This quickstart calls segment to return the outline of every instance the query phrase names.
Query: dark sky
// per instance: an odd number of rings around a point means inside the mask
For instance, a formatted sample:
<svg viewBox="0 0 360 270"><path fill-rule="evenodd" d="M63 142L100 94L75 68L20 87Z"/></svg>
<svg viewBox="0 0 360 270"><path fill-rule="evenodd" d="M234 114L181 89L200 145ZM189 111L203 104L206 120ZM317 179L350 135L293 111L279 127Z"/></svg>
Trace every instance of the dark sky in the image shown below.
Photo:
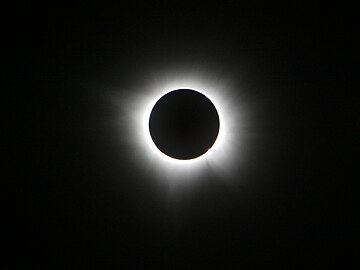
<svg viewBox="0 0 360 270"><path fill-rule="evenodd" d="M345 161L340 151L345 143L345 132L348 126L346 103L349 98L347 81L349 61L345 55L349 44L346 11L338 6L308 3L278 5L222 1L198 4L181 0L178 4L148 1L130 1L117 6L91 5L64 7L53 4L22 7L9 21L10 46L9 85L9 122L14 131L13 138L20 150L10 155L16 162L15 175L26 181L17 198L17 216L22 217L24 233L15 234L17 258L9 269L128 269L217 267L217 269L252 269L260 266L284 269L321 267L345 261L343 255L352 251L340 246L350 225L346 214L344 173ZM248 166L233 173L230 185L215 173L174 200L133 161L121 134L111 123L122 111L112 106L104 96L116 88L120 95L136 81L142 80L148 70L156 73L159 67L192 67L193 63L207 65L210 74L213 69L231 77L241 77L247 87L238 90L250 102L246 105L255 112L250 124L255 138Z"/></svg>

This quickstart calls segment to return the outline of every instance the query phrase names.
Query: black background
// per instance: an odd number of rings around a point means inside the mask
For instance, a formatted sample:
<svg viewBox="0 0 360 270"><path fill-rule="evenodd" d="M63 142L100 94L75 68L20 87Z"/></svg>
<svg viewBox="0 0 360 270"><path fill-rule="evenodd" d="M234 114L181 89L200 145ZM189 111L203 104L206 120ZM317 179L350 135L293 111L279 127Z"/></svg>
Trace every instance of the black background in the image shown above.
<svg viewBox="0 0 360 270"><path fill-rule="evenodd" d="M52 4L26 5L18 8L5 24L9 30L8 44L10 61L6 72L9 84L8 123L13 131L5 145L10 151L9 157L17 165L10 179L20 176L25 184L15 192L16 216L21 218L21 229L9 240L15 244L15 257L9 269L55 269L126 269L216 267L222 269L268 267L277 266L281 269L322 267L338 263L345 264L349 262L343 255L353 252L343 241L350 227L345 200L346 195L343 151L347 126L347 74L349 61L346 55L349 46L347 16L348 11L336 5L299 2L278 5L227 1L197 4L185 1L177 3L133 1L115 6L84 4L80 6L63 7ZM142 80L143 68L163 66L167 63L176 66L178 60L183 67L193 62L211 63L207 69L237 72L251 87L242 90L255 106L257 113L251 120L255 131L263 137L252 154L253 159L241 176L234 173L230 186L217 175L174 200L156 185L152 185L151 175L146 175L132 163L121 136L116 144L114 138L118 134L110 123L118 111L103 98L109 85L128 86L135 80Z"/></svg>

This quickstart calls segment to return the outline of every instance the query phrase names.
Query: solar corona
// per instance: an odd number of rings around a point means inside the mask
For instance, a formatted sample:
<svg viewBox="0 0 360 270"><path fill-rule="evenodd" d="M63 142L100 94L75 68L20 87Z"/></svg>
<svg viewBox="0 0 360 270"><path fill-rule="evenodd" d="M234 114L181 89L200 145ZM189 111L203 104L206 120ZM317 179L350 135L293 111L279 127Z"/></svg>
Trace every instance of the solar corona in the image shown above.
<svg viewBox="0 0 360 270"><path fill-rule="evenodd" d="M234 85L231 80L221 80L209 74L198 72L194 72L190 75L179 72L169 72L158 78L154 77L151 79L142 81L133 86L135 90L122 97L120 106L125 112L125 117L121 118L121 132L128 131L126 145L141 173L145 175L169 183L186 182L201 178L205 175L211 173L221 174L222 176L231 175L241 161L246 121L243 113L246 109L232 89Z"/></svg>

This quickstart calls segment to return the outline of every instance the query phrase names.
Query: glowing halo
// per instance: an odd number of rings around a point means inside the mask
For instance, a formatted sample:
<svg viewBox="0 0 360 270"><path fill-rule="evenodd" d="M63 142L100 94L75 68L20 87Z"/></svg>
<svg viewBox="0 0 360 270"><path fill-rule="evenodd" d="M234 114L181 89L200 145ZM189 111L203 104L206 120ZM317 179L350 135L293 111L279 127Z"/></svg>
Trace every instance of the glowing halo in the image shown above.
<svg viewBox="0 0 360 270"><path fill-rule="evenodd" d="M217 79L213 76L209 76L202 75L199 71L189 75L179 72L173 72L167 75L161 74L161 78L152 78L152 80L141 82L134 91L128 93L120 99L121 103L120 105L125 112L124 118L120 119L121 123L121 131L129 130L126 143L129 153L133 153L133 159L139 169L147 176L152 176L159 180L166 181L169 183L182 183L203 177L210 173L214 173L222 176L231 175L239 165L243 145L244 131L246 120L243 113L245 109L238 96L232 90L232 82ZM176 89L192 89L204 95L209 98L216 108L219 116L220 124L218 136L213 146L204 154L196 158L187 160L175 159L166 155L159 150L152 140L149 130L149 120L151 112L155 104L161 97Z"/></svg>

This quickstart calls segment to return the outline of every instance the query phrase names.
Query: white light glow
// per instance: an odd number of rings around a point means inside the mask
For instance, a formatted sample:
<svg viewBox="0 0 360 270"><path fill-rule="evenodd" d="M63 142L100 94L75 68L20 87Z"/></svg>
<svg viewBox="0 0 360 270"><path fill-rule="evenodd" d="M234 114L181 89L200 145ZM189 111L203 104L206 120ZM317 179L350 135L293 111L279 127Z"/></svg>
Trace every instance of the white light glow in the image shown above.
<svg viewBox="0 0 360 270"><path fill-rule="evenodd" d="M234 84L229 80L220 79L216 76L202 73L200 71L189 73L176 71L162 73L158 77L154 76L149 80L145 80L138 84L133 91L121 97L120 107L125 111L124 118L120 119L121 132L129 130L126 143L129 153L132 153L138 170L147 175L170 184L187 182L202 178L207 175L214 174L224 177L233 173L234 169L239 166L241 160L245 125L244 107L236 93L240 90L234 91ZM201 93L210 99L218 111L220 122L219 134L213 146L203 156L188 160L182 160L171 158L160 151L153 142L149 130L149 120L152 109L157 101L168 92L178 89L191 89Z"/></svg>

